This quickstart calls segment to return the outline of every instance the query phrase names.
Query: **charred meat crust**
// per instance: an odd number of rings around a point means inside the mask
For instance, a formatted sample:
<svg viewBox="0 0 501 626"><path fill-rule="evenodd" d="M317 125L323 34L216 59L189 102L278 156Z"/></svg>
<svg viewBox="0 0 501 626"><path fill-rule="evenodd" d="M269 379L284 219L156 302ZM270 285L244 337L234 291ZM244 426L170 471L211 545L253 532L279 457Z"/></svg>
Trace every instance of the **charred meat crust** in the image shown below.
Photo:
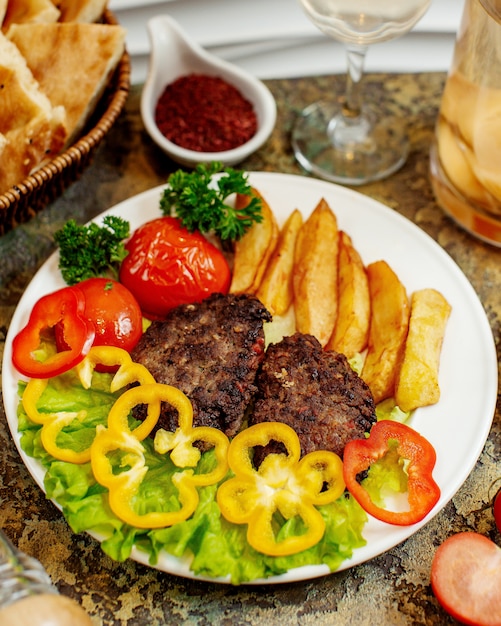
<svg viewBox="0 0 501 626"><path fill-rule="evenodd" d="M170 312L165 320L153 322L143 335L132 354L133 360L143 364L151 373L157 382L175 386L183 391L192 402L194 411L193 426L205 425L218 428L230 437L235 435L241 427L245 413L256 391L255 380L258 368L264 356L264 339L263 322L271 321L271 315L257 298L247 295L228 295L214 294L202 302L180 306ZM173 432L177 426L177 412L165 403L157 426ZM136 417L141 417L141 408L137 407Z"/></svg>
<svg viewBox="0 0 501 626"><path fill-rule="evenodd" d="M253 424L268 421L284 422L293 427L299 437L303 455L316 449L328 449L342 456L346 442L356 438L362 438L376 420L374 401L369 388L351 367L344 355L333 351L324 350L314 336L297 333L269 346L257 378L257 393L254 409L249 421ZM267 445L267 453L273 450Z"/></svg>

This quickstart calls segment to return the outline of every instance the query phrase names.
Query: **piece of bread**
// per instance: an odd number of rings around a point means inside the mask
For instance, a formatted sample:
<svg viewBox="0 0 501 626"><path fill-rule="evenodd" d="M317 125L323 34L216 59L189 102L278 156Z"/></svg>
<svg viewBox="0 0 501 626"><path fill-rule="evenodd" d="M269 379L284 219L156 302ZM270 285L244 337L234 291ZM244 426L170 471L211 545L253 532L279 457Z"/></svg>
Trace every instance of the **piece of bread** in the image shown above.
<svg viewBox="0 0 501 626"><path fill-rule="evenodd" d="M23 179L47 160L54 157L63 147L66 137L65 114L64 106L53 107L47 96L42 92L17 47L0 32L0 97L0 193Z"/></svg>
<svg viewBox="0 0 501 626"><path fill-rule="evenodd" d="M8 0L5 14L2 24L2 29L5 33L13 23L50 23L57 22L60 16L60 12L54 4L49 0Z"/></svg>
<svg viewBox="0 0 501 626"><path fill-rule="evenodd" d="M6 15L8 0L0 0L0 26L2 25L5 15Z"/></svg>
<svg viewBox="0 0 501 626"><path fill-rule="evenodd" d="M92 23L100 20L108 4L108 0L52 0L54 4L60 12L59 22L73 22Z"/></svg>
<svg viewBox="0 0 501 626"><path fill-rule="evenodd" d="M46 94L53 106L63 105L66 110L68 134L66 145L70 145L81 132L103 93L111 75L117 66L125 48L125 29L117 25L70 23L58 23L56 24L30 24L12 25L7 36L19 49L32 73L40 85L41 90Z"/></svg>
<svg viewBox="0 0 501 626"><path fill-rule="evenodd" d="M25 127L12 130L5 135L0 135L0 193L19 183L57 155L61 149L66 135L64 128L64 110L59 106L50 120L41 116L34 118ZM56 117L59 112L60 118Z"/></svg>

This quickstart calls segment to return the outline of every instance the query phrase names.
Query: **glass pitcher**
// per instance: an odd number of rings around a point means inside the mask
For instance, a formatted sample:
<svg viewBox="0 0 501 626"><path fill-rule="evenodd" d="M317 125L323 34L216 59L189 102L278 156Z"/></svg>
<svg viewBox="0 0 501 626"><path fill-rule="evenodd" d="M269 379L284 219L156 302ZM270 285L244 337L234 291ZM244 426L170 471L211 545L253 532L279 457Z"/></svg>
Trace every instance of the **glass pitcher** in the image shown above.
<svg viewBox="0 0 501 626"><path fill-rule="evenodd" d="M501 246L501 0L465 0L462 20L457 36L453 59L444 89L430 156L430 169L432 186L438 203L458 224L474 235L494 245Z"/></svg>

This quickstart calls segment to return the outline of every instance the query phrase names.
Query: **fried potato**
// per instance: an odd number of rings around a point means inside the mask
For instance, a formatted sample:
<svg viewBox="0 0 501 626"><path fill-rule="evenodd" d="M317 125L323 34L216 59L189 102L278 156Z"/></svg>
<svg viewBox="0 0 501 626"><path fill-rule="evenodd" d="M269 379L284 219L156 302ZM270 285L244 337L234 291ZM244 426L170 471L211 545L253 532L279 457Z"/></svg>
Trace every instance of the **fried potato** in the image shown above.
<svg viewBox="0 0 501 626"><path fill-rule="evenodd" d="M345 354L349 359L366 349L368 339L370 319L370 295L367 274L361 258L358 252L354 247L350 236L343 231L339 231L338 291L338 307L337 318L334 331L326 347Z"/></svg>
<svg viewBox="0 0 501 626"><path fill-rule="evenodd" d="M376 404L385 399L393 396L398 369L402 360L408 330L409 318L409 302L405 288L387 262L382 260L369 264L367 268L371 306L371 317L369 333L367 355L362 369L361 376L371 390Z"/></svg>
<svg viewBox="0 0 501 626"><path fill-rule="evenodd" d="M408 333L402 365L397 376L395 391L395 402L404 411L411 411L419 407L435 404L440 399L440 390L438 376L440 356L445 330L451 311L451 306L440 292L433 289L423 289L413 293L411 299L411 308Z"/></svg>
<svg viewBox="0 0 501 626"><path fill-rule="evenodd" d="M271 256L262 281L257 291L256 295L273 316L278 315L284 315L290 308L294 298L293 285L293 278L294 256L298 233L303 223L302 214L296 209L291 214L280 231L277 244Z"/></svg>
<svg viewBox="0 0 501 626"><path fill-rule="evenodd" d="M253 188L252 192L262 200L262 221L254 223L241 238L235 243L232 281L230 287L230 293L255 293L261 282L264 273L277 242L279 230L275 217L267 202L257 190ZM249 201L249 195L237 195L236 204L237 208L243 208Z"/></svg>
<svg viewBox="0 0 501 626"><path fill-rule="evenodd" d="M309 218L305 221L298 234L295 251L293 276L294 302L296 317L296 327L299 332L313 334L323 346L326 345L333 331L337 313L338 236L338 229L336 217L325 199L321 199Z"/></svg>

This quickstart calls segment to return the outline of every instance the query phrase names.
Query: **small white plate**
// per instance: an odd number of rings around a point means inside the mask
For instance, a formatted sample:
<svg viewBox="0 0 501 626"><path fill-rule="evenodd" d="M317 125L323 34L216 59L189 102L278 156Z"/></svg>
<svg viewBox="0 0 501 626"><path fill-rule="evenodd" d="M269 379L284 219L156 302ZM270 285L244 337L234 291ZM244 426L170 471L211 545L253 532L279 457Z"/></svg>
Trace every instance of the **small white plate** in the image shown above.
<svg viewBox="0 0 501 626"><path fill-rule="evenodd" d="M264 144L273 130L276 120L276 103L269 89L257 78L234 65L209 53L194 41L190 39L173 19L165 15L152 18L148 23L148 30L151 46L151 53L147 78L141 96L141 113L144 125L151 138L175 161L185 166L192 167L199 163L218 161L230 166L241 162ZM178 78L193 73L219 77L237 88L246 99L253 104L257 119L257 133L242 145L230 150L218 152L198 152L181 147L170 141L161 133L155 121L155 108L158 100L166 87Z"/></svg>
<svg viewBox="0 0 501 626"><path fill-rule="evenodd" d="M434 476L441 490L439 502L425 519L413 526L401 527L388 525L370 518L364 530L367 545L355 551L352 558L343 563L340 570L365 562L402 542L422 527L446 505L467 478L481 453L490 430L497 399L497 356L491 330L483 308L473 288L459 268L440 246L414 224L389 208L357 192L326 182L304 177L269 173L250 173L249 182L264 195L281 224L296 207L307 217L323 196L337 215L340 228L349 234L366 264L381 259L386 260L398 275L410 294L417 289L432 287L442 292L452 306L442 351L440 371L441 399L436 405L416 410L411 425L431 442L438 454ZM12 339L25 324L34 303L43 295L64 285L58 267L58 254L54 253L43 265L27 288L14 314L6 340L3 364L3 396L9 427L22 459L32 476L43 490L44 470L40 463L21 451L17 429L17 382L20 377L11 364ZM164 185L148 191L122 202L100 216L112 213L130 221L132 230L149 220L159 216L159 201ZM328 573L326 566L310 566L291 570L283 575L253 583L274 583L311 579ZM189 562L164 554L155 568L180 576L203 579L189 571ZM135 548L131 558L148 565L146 556Z"/></svg>

